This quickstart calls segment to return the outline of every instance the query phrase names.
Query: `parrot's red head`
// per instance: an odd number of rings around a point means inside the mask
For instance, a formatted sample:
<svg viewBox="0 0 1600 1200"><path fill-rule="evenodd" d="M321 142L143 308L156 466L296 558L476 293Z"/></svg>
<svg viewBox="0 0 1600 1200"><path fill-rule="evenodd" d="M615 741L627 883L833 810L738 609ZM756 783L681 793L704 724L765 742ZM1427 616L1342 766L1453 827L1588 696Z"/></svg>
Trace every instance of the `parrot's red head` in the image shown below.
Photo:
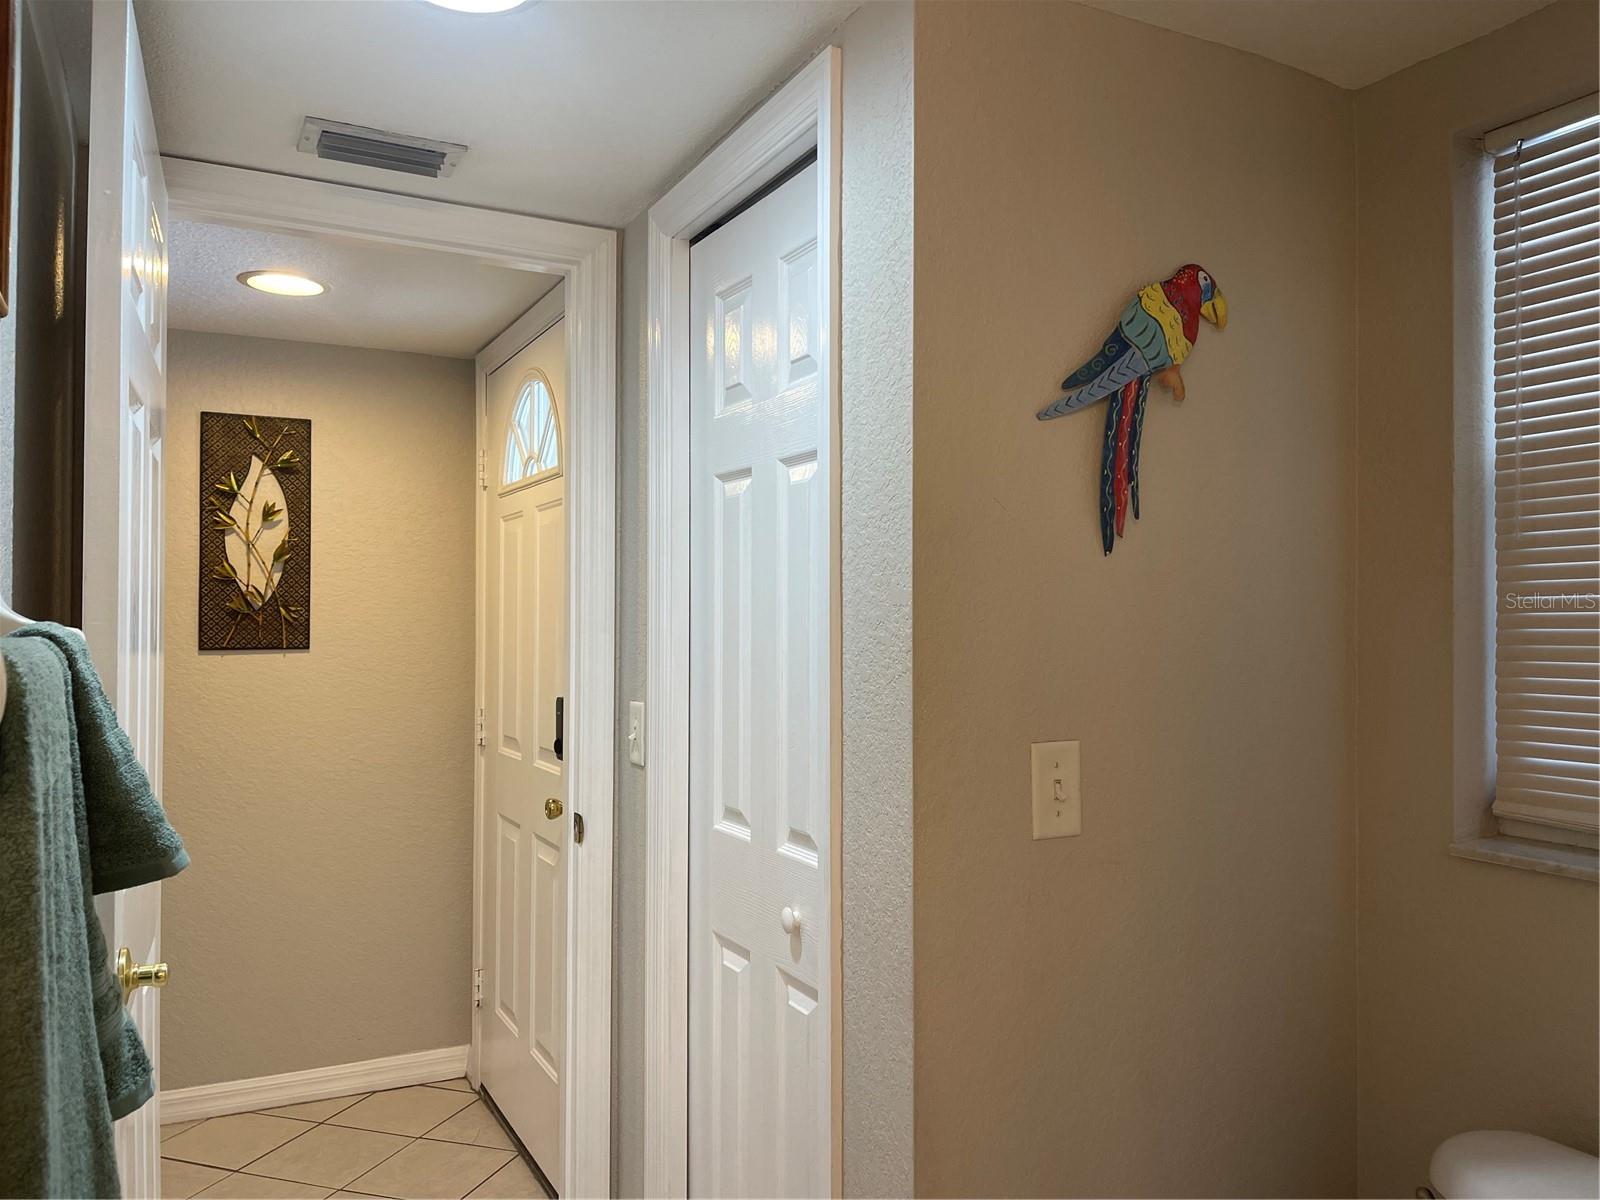
<svg viewBox="0 0 1600 1200"><path fill-rule="evenodd" d="M1163 283L1163 290L1185 316L1195 312L1221 330L1227 326L1227 308L1225 298L1211 275L1197 264L1190 263L1183 266L1168 280Z"/></svg>

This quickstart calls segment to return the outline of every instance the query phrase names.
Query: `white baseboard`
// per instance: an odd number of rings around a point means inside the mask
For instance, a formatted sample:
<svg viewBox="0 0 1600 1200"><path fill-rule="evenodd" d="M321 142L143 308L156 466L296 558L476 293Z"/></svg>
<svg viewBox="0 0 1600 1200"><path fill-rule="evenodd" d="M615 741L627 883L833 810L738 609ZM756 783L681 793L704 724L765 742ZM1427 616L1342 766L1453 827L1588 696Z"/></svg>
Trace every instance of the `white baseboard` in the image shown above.
<svg viewBox="0 0 1600 1200"><path fill-rule="evenodd" d="M333 1066L161 1092L159 1115L162 1123L199 1119L363 1092L461 1078L466 1072L469 1047L464 1045Z"/></svg>

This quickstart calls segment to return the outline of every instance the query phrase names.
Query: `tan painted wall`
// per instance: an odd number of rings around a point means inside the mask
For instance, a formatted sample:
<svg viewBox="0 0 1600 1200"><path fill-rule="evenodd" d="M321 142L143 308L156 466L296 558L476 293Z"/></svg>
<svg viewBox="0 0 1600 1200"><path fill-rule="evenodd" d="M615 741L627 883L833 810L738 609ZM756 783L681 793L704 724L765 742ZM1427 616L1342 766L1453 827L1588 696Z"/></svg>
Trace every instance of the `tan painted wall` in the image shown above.
<svg viewBox="0 0 1600 1200"><path fill-rule="evenodd" d="M165 886L164 946L175 975L163 998L163 1087L176 1088L464 1044L469 1040L473 634L473 375L470 361L178 331L170 343L165 802L194 859L191 869ZM313 553L311 649L298 654L196 652L198 413L203 409L311 418L313 425Z"/></svg>
<svg viewBox="0 0 1600 1200"><path fill-rule="evenodd" d="M1572 0L1402 72L1359 93L1361 271L1360 648L1361 879L1359 1125L1361 1195L1406 1197L1424 1180L1430 1151L1445 1136L1470 1128L1526 1128L1595 1151L1597 1119L1597 923L1594 885L1448 857L1452 826L1452 392L1453 157L1458 139L1596 90L1597 9L1592 0Z"/></svg>
<svg viewBox="0 0 1600 1200"><path fill-rule="evenodd" d="M1356 805L1353 748L1356 389L1356 157L1351 97L1330 85L1260 59L1069 4L920 4L915 28L915 470L914 503L916 1186L919 1193L997 1195L1350 1195L1355 1184ZM1033 415L1111 326L1134 289L1192 259L1217 275L1233 309L1226 333L1205 326L1185 373L1189 399L1152 398L1143 447L1144 516L1108 560L1099 549L1096 500L1103 408L1042 426ZM1083 739L1083 837L1030 840L1029 742L1060 738Z"/></svg>

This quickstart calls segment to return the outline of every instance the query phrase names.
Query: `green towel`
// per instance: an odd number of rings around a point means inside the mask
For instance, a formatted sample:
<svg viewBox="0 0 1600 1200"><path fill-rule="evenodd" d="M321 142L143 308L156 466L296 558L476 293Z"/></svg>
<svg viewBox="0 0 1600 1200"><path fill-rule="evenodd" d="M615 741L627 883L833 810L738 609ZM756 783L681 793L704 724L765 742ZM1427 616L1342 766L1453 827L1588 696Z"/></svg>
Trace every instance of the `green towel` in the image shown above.
<svg viewBox="0 0 1600 1200"><path fill-rule="evenodd" d="M0 730L0 845L7 847L0 881L0 1058L0 1194L11 1196L119 1196L111 1121L139 1108L153 1094L153 1070L112 975L92 895L169 877L188 864L187 853L166 819L101 687L80 634L60 626L38 623L0 640L7 680L7 704Z"/></svg>

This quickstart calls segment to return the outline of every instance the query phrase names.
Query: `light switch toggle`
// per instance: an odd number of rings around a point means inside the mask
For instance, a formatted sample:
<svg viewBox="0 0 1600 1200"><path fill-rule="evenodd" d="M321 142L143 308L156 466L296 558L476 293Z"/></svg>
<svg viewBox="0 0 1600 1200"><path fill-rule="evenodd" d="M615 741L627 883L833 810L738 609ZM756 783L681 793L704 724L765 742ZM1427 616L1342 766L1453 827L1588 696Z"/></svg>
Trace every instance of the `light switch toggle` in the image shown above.
<svg viewBox="0 0 1600 1200"><path fill-rule="evenodd" d="M626 740L630 764L637 766L644 766L644 702L635 700L629 702Z"/></svg>
<svg viewBox="0 0 1600 1200"><path fill-rule="evenodd" d="M1081 832L1080 743L1076 741L1033 743L1032 748L1032 810L1034 839L1078 836Z"/></svg>

